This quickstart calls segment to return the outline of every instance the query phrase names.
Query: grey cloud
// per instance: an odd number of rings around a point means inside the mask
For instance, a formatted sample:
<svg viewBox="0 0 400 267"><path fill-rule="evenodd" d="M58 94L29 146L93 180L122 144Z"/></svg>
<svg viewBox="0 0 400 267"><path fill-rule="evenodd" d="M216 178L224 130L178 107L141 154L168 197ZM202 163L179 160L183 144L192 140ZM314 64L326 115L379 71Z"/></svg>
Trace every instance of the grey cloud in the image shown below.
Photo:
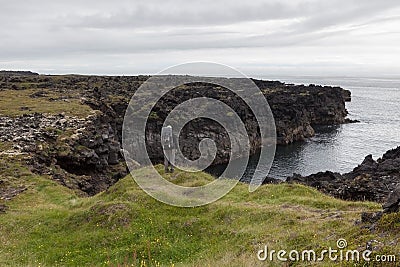
<svg viewBox="0 0 400 267"><path fill-rule="evenodd" d="M400 16L391 16L387 17L380 17L369 20L362 23L352 25L355 27L366 27L371 25L383 23L390 22L399 22L400 20Z"/></svg>
<svg viewBox="0 0 400 267"><path fill-rule="evenodd" d="M305 46L313 46L321 50L327 45L340 45L346 42L349 46L360 45L356 39L347 38L353 32L360 28L378 24L387 21L397 21L397 17L387 17L386 12L399 7L400 3L396 0L377 1L343 0L330 0L246 1L213 0L199 1L170 0L162 1L103 1L87 0L55 1L45 0L38 2L33 0L19 1L1 1L0 14L0 59L4 62L8 61L39 60L51 63L53 59L61 59L77 58L81 55L97 56L98 60L109 55L138 55L142 53L156 53L160 55L165 52L176 51L203 51L208 49L265 48L285 48L289 49ZM386 34L395 33L390 28ZM77 62L76 64L92 64L85 62Z"/></svg>
<svg viewBox="0 0 400 267"><path fill-rule="evenodd" d="M400 6L400 3L396 0L379 1L341 0L334 1L260 1L254 1L238 5L235 1L216 1L196 2L188 1L180 2L179 7L175 6L168 1L149 4L147 5L139 4L130 9L124 9L111 12L98 12L94 14L86 15L72 15L62 18L70 22L65 24L68 27L102 29L113 28L129 28L134 29L148 27L160 27L164 28L174 26L189 26L226 25L244 22L255 21L269 21L298 18L306 18L297 28L309 29L322 28L343 23L354 21L361 18L367 18L372 15L388 9Z"/></svg>
<svg viewBox="0 0 400 267"><path fill-rule="evenodd" d="M320 29L332 26L337 26L344 23L348 23L360 21L360 19L370 19L371 17L379 15L381 11L382 12L389 9L400 7L400 2L395 0L379 1L353 1L350 0L346 1L331 1L326 5L319 5L319 12L301 24L301 27L306 30Z"/></svg>
<svg viewBox="0 0 400 267"><path fill-rule="evenodd" d="M104 28L133 28L159 26L163 27L172 26L193 26L222 25L250 21L269 20L284 19L289 17L302 16L302 12L297 5L285 5L281 2L253 2L250 4L243 4L238 5L233 1L227 1L223 2L219 1L199 2L187 1L181 3L180 7L171 8L170 2L161 2L156 5L138 5L129 10L120 10L116 12L104 12L83 16L71 16L70 20L73 21L69 25L73 27Z"/></svg>

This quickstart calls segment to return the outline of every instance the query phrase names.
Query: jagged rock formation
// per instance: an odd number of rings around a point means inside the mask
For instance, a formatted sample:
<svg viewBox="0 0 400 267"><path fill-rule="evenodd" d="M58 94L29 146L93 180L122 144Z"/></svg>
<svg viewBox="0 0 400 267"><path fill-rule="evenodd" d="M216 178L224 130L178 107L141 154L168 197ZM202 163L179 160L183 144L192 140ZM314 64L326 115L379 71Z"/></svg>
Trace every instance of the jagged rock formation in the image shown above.
<svg viewBox="0 0 400 267"><path fill-rule="evenodd" d="M384 207L386 209L394 209L399 198L398 189L395 188L400 184L400 147L396 148L388 151L377 161L373 160L372 155L368 155L360 165L356 167L353 171L342 175L343 174L328 172L322 172L304 177L300 175L295 175L287 179L288 182L295 182L318 188L320 190L335 197L348 200L369 200L383 203L384 201L388 200ZM390 197L387 196L394 190Z"/></svg>
<svg viewBox="0 0 400 267"><path fill-rule="evenodd" d="M21 101L28 104L32 101L62 102L77 101L93 109L92 113L80 118L68 114L68 110L63 114L36 114L34 107L26 106L17 107L16 112L19 116L0 114L0 142L11 142L16 153L28 153L32 155L31 167L34 171L51 175L54 179L69 187L78 189L89 194L93 194L105 189L126 174L126 167L121 152L121 134L124 115L130 99L138 87L149 78L148 76L118 77L84 76L74 75L62 76L36 75L29 73L11 73L3 72L0 76L0 93L29 91L29 101ZM349 100L350 93L338 87L293 85L289 85L279 82L254 80L268 100L275 119L278 140L278 144L286 144L307 138L314 134L313 125L322 124L335 124L344 123L347 112L345 108L345 100ZM244 122L250 138L251 154L260 147L259 135L253 114L241 99L226 89L208 84L196 83L179 87L171 91L161 99L153 109L147 125L146 137L148 141L147 149L153 161L158 163L162 158L160 139L160 133L163 120L174 107L188 99L205 96L221 100L233 108ZM201 119L189 122L179 137L184 155L195 160L199 155L198 144L205 136L215 140L218 150L214 163L226 163L229 159L230 148L226 133L219 124Z"/></svg>

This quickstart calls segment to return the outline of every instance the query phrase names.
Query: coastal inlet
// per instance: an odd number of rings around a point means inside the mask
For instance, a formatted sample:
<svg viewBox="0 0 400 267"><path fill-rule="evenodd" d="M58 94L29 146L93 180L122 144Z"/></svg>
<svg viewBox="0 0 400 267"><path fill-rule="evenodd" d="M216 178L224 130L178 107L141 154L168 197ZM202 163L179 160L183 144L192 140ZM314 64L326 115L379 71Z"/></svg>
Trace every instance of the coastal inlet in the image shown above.
<svg viewBox="0 0 400 267"><path fill-rule="evenodd" d="M48 174L55 180L67 186L91 195L106 189L127 174L125 162L121 152L121 132L123 119L129 100L139 86L149 78L148 76L97 76L65 75L61 76L39 75L32 73L12 73L6 72L0 74L0 85L1 107L0 130L1 142L12 143L13 153L28 153L31 157L30 164L35 172ZM336 125L346 122L347 111L344 102L350 100L350 92L338 87L310 85L309 86L288 84L276 81L253 80L260 89L270 105L276 124L277 143L283 145L306 139L315 135L315 125ZM160 136L162 124L171 109L180 103L198 97L210 97L221 101L230 106L243 121L250 139L251 154L255 155L260 146L258 126L250 109L234 94L225 88L211 84L193 83L178 87L163 96L153 109L149 118L146 131L147 149L153 163L160 163L162 159ZM190 122L183 128L179 138L180 146L184 155L192 160L200 156L198 145L203 138L212 138L216 144L217 152L213 165L229 162L230 148L226 133L219 124L201 118Z"/></svg>

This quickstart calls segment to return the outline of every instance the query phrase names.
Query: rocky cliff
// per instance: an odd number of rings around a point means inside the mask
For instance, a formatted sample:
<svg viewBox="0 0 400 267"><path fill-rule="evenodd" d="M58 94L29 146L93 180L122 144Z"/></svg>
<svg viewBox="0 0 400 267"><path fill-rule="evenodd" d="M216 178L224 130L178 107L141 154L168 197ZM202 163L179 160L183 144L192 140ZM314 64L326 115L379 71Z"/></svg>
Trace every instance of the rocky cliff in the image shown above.
<svg viewBox="0 0 400 267"><path fill-rule="evenodd" d="M78 189L88 194L93 194L108 187L126 174L126 168L121 152L121 132L124 115L130 99L138 87L150 77L146 76L114 77L68 75L64 76L34 75L19 73L4 73L0 77L0 142L7 145L8 150L1 152L12 155L25 154L30 156L29 165L37 172L44 173L68 187ZM337 124L345 122L346 115L345 100L349 100L350 93L338 87L290 85L275 81L254 80L267 99L275 118L278 144L288 144L314 135L313 125L322 124ZM173 90L163 97L153 109L147 125L146 137L148 141L147 149L154 162L159 162L162 157L159 135L162 123L168 113L176 105L194 97L205 96L221 100L233 108L244 122L250 137L251 152L255 152L260 146L259 134L256 122L251 111L242 100L228 90L214 85L197 83L182 86ZM179 137L184 155L192 159L199 156L198 144L202 138L208 137L216 140L218 151L214 163L223 163L229 160L229 142L227 134L220 125L204 119L198 119L187 124Z"/></svg>

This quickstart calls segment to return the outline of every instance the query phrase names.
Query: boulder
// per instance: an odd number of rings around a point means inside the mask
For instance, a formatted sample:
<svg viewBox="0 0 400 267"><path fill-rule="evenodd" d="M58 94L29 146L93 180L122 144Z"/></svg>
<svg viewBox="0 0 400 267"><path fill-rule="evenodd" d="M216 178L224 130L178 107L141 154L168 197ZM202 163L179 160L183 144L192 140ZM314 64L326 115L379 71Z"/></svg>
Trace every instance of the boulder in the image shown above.
<svg viewBox="0 0 400 267"><path fill-rule="evenodd" d="M267 176L263 181L263 184L279 184L284 182L283 180L270 177Z"/></svg>
<svg viewBox="0 0 400 267"><path fill-rule="evenodd" d="M382 206L385 213L387 213L398 212L400 207L400 183L389 195L387 201Z"/></svg>
<svg viewBox="0 0 400 267"><path fill-rule="evenodd" d="M360 174L371 173L375 171L378 167L378 163L373 159L372 155L367 155L361 164L355 168L354 167L353 173L356 174Z"/></svg>
<svg viewBox="0 0 400 267"><path fill-rule="evenodd" d="M8 208L6 205L2 204L0 204L0 213L5 213Z"/></svg>
<svg viewBox="0 0 400 267"><path fill-rule="evenodd" d="M120 149L120 145L119 142L115 141L111 141L109 144L109 147L108 152L109 150L108 157L108 164L113 165L118 164L119 162Z"/></svg>

